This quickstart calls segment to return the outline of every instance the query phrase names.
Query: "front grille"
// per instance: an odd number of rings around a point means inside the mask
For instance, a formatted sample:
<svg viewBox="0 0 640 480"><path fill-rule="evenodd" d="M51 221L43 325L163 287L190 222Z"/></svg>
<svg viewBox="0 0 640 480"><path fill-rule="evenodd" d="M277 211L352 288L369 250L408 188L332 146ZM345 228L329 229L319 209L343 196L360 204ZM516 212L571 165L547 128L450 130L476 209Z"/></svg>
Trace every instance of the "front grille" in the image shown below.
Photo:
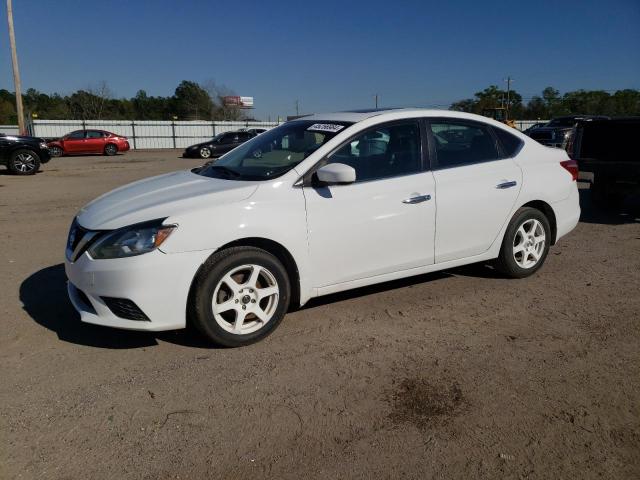
<svg viewBox="0 0 640 480"><path fill-rule="evenodd" d="M68 247L71 252L73 252L79 243L88 231L80 226L75 218L69 230L68 241Z"/></svg>
<svg viewBox="0 0 640 480"><path fill-rule="evenodd" d="M109 309L117 316L124 319L139 321L151 321L132 300L120 298L108 297L101 297Z"/></svg>

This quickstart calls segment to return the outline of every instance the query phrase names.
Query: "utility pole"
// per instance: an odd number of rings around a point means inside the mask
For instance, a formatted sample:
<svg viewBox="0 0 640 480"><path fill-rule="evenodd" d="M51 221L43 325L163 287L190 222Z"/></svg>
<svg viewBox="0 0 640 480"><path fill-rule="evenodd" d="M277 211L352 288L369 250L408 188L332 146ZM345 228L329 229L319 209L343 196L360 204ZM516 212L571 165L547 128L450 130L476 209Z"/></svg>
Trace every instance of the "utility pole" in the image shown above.
<svg viewBox="0 0 640 480"><path fill-rule="evenodd" d="M507 94L506 115L506 119L504 120L509 120L510 99L510 87L511 83L513 80L509 75L505 80L507 83Z"/></svg>
<svg viewBox="0 0 640 480"><path fill-rule="evenodd" d="M14 29L13 23L12 0L7 0L7 16L11 50L12 56L12 62L14 78L14 82L16 101L16 107L20 134L25 134L26 132L23 106L21 92L21 84L18 63Z"/></svg>
<svg viewBox="0 0 640 480"><path fill-rule="evenodd" d="M378 109L378 102L379 96L376 92L376 94L374 94L375 104L375 108Z"/></svg>
<svg viewBox="0 0 640 480"><path fill-rule="evenodd" d="M299 100L297 99L296 98L295 103L296 116L299 116Z"/></svg>

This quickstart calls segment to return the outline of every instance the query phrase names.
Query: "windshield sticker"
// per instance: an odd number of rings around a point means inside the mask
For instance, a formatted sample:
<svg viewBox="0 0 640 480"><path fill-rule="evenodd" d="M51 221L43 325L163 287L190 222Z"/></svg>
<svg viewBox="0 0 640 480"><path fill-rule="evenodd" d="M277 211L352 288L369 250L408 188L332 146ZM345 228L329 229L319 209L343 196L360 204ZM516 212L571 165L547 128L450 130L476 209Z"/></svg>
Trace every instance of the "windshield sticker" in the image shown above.
<svg viewBox="0 0 640 480"><path fill-rule="evenodd" d="M314 131L327 132L336 133L345 127L343 125L333 124L316 123L307 128L308 131Z"/></svg>

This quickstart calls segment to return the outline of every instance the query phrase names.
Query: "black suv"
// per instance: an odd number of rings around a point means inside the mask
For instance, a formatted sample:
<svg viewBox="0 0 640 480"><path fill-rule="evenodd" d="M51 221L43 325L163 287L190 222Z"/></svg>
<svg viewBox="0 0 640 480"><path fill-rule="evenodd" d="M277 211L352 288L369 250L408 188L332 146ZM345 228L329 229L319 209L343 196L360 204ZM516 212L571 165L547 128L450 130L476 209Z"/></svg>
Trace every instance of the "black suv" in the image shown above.
<svg viewBox="0 0 640 480"><path fill-rule="evenodd" d="M529 130L527 134L533 139L544 145L559 148L565 148L575 124L579 121L587 121L605 119L609 117L588 116L583 115L579 116L572 116L558 117L553 119L543 126Z"/></svg>
<svg viewBox="0 0 640 480"><path fill-rule="evenodd" d="M577 124L574 130L571 141L567 149L570 156L577 161L580 172L590 172L593 176L591 187L593 192L593 198L596 202L613 207L619 205L628 195L640 193L640 150L638 146L638 139L640 135L640 117L630 117L605 120L582 121Z"/></svg>
<svg viewBox="0 0 640 480"><path fill-rule="evenodd" d="M41 164L48 162L51 158L45 139L26 136L15 136L0 134L0 164L4 164L8 168L11 173L18 175L34 175L39 169Z"/></svg>
<svg viewBox="0 0 640 480"><path fill-rule="evenodd" d="M218 157L228 152L241 144L254 137L256 133L245 131L232 131L219 134L208 141L188 147L183 153L183 157L188 158L201 158L206 159Z"/></svg>

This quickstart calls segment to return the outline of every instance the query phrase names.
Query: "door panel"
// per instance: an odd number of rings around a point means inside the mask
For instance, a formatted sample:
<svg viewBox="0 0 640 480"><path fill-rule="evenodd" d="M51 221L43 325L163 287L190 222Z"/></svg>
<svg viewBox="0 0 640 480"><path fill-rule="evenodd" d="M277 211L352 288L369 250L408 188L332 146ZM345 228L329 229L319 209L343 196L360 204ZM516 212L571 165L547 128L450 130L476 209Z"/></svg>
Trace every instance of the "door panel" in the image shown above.
<svg viewBox="0 0 640 480"><path fill-rule="evenodd" d="M431 199L414 203L402 202L422 195L433 195L434 181L431 171L406 176L340 186L332 186L320 188L304 187L307 210L310 255L314 277L314 286L319 287L411 268L432 264L434 259L434 244L435 202Z"/></svg>
<svg viewBox="0 0 640 480"><path fill-rule="evenodd" d="M104 135L100 132L88 131L87 133L87 137L83 146L83 151L87 153L104 153L105 139Z"/></svg>
<svg viewBox="0 0 640 480"><path fill-rule="evenodd" d="M76 132L72 132L64 141L64 148L67 153L79 153L84 151L85 137L85 131L78 131Z"/></svg>
<svg viewBox="0 0 640 480"><path fill-rule="evenodd" d="M516 202L522 184L522 171L512 159L504 159L435 171L437 216L436 221L435 262L438 263L478 255L488 250L498 235Z"/></svg>

